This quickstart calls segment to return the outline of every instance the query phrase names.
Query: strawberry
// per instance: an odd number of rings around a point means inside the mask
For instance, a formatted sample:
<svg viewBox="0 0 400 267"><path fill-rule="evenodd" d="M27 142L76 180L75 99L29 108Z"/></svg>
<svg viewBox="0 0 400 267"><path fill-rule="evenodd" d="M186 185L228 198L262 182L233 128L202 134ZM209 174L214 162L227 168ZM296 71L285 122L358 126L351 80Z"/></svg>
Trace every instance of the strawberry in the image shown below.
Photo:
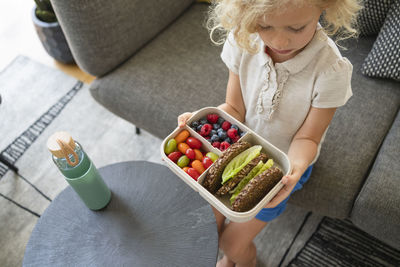
<svg viewBox="0 0 400 267"><path fill-rule="evenodd" d="M219 116L216 114L208 114L207 117L208 123L209 121L212 125L213 124L217 123Z"/></svg>
<svg viewBox="0 0 400 267"><path fill-rule="evenodd" d="M226 131L231 128L231 123L227 121L224 121L221 126L221 128L225 131Z"/></svg>
<svg viewBox="0 0 400 267"><path fill-rule="evenodd" d="M209 135L212 129L213 129L211 124L204 124L201 129L200 131L200 135L202 135L204 137Z"/></svg>
<svg viewBox="0 0 400 267"><path fill-rule="evenodd" d="M225 141L220 144L220 148L218 148L222 151L226 150L230 145L228 142Z"/></svg>
<svg viewBox="0 0 400 267"><path fill-rule="evenodd" d="M217 141L215 142L214 143L213 141L212 146L218 148L219 150L220 146L221 143Z"/></svg>
<svg viewBox="0 0 400 267"><path fill-rule="evenodd" d="M231 128L227 130L227 133L228 137L232 139L232 140L235 139L236 136L238 136L238 132L237 129L233 128Z"/></svg>

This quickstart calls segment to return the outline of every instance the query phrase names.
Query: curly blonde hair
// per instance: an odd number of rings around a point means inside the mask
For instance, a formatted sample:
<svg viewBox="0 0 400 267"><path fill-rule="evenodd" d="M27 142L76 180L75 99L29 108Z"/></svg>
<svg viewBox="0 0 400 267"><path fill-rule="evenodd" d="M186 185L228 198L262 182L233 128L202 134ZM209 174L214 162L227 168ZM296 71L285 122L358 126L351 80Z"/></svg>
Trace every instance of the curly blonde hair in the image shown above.
<svg viewBox="0 0 400 267"><path fill-rule="evenodd" d="M256 53L258 48L254 41L255 35L257 31L257 19L268 13L279 11L282 12L283 8L289 3L299 6L306 4L310 4L324 10L321 23L326 33L330 36L336 35L336 42L352 37L357 36L356 23L356 17L359 10L361 9L360 0L214 0L210 8L207 24L211 39L213 43L219 45L223 44L229 32L233 31L234 36L238 46L246 50L251 53ZM218 35L218 40L214 40L214 35Z"/></svg>

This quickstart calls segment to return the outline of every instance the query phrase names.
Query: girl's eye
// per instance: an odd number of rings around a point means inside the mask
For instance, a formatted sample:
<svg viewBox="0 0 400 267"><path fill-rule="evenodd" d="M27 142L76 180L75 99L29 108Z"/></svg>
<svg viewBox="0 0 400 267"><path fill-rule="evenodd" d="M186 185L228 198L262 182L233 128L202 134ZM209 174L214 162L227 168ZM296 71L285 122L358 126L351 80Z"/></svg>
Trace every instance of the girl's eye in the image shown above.
<svg viewBox="0 0 400 267"><path fill-rule="evenodd" d="M305 26L302 27L297 29L289 27L290 30L296 33L300 32L305 29Z"/></svg>
<svg viewBox="0 0 400 267"><path fill-rule="evenodd" d="M259 28L262 30L267 30L271 29L271 26L265 26L259 25Z"/></svg>

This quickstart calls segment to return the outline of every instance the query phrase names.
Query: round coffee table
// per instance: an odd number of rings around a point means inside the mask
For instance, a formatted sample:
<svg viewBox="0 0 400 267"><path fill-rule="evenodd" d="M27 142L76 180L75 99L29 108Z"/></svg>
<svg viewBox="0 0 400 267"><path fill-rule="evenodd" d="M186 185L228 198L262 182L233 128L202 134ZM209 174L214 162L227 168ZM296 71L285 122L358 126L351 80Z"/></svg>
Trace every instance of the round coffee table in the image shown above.
<svg viewBox="0 0 400 267"><path fill-rule="evenodd" d="M165 166L153 163L140 161L113 164L99 169L102 176L112 192L112 198L107 207L100 211L92 211L87 208L70 186L60 193L42 215L32 233L24 255L23 266L52 266L56 265L103 266L215 266L218 252L218 238L216 222L211 207L194 191L182 181Z"/></svg>

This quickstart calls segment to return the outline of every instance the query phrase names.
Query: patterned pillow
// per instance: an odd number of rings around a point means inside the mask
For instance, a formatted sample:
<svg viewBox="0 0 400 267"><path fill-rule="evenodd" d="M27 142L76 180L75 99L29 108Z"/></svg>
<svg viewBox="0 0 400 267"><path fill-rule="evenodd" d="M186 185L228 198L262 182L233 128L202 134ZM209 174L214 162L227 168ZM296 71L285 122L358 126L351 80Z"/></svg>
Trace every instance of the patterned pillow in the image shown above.
<svg viewBox="0 0 400 267"><path fill-rule="evenodd" d="M362 65L361 72L365 75L384 78L391 78L400 81L400 1L396 0L392 5L388 13L383 26L370 52Z"/></svg>
<svg viewBox="0 0 400 267"><path fill-rule="evenodd" d="M365 0L362 2L363 8L360 12L357 18L357 24L359 31L360 35L374 35L378 34L384 22L391 5L395 0Z"/></svg>

